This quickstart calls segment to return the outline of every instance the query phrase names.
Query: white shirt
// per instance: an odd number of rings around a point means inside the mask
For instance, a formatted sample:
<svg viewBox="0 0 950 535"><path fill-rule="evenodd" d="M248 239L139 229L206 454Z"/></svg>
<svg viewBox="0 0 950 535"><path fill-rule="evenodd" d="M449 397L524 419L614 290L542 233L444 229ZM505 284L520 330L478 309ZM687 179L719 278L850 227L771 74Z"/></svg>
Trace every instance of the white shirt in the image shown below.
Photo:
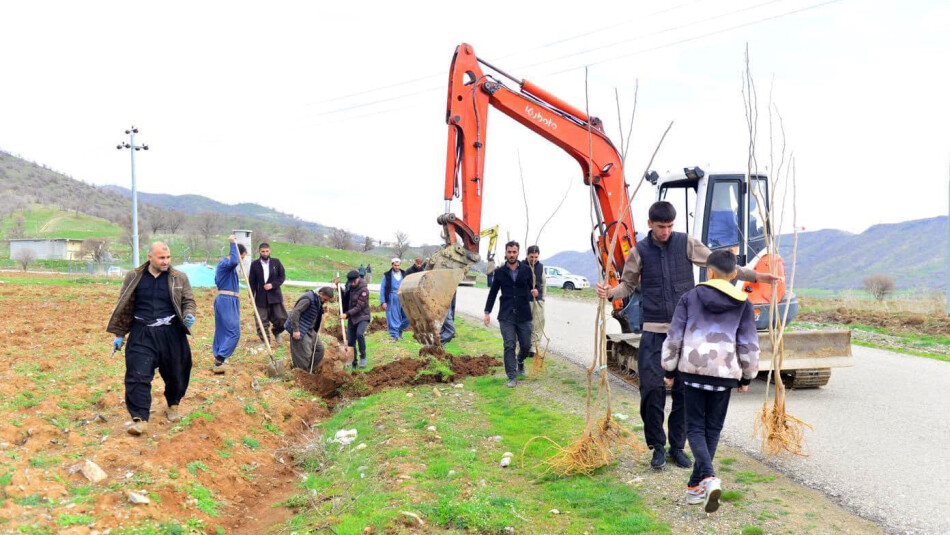
<svg viewBox="0 0 950 535"><path fill-rule="evenodd" d="M266 261L262 259L261 264L263 272L263 279L265 283L267 283L269 279L269 259Z"/></svg>
<svg viewBox="0 0 950 535"><path fill-rule="evenodd" d="M395 272L395 270L392 274L392 277L397 281L401 281L401 280L403 276L401 269L399 272Z"/></svg>

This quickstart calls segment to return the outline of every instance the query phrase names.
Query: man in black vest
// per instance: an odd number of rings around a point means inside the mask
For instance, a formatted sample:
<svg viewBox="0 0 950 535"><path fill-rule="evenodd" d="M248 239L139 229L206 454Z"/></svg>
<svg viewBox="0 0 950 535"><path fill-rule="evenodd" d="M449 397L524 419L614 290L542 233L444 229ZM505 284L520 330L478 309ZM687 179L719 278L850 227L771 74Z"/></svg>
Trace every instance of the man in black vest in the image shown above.
<svg viewBox="0 0 950 535"><path fill-rule="evenodd" d="M250 288L254 296L255 304L265 331L271 326L277 344L280 344L280 336L284 329L284 324L288 316L283 301L281 286L285 280L285 272L280 260L271 257L269 244L262 242L259 246L259 258L251 263L250 270L248 274ZM267 334L261 332L258 326L258 334L262 342Z"/></svg>
<svg viewBox="0 0 950 535"><path fill-rule="evenodd" d="M539 294L538 287L533 282L532 269L526 264L518 261L520 246L516 241L509 241L505 247L506 266L497 268L485 307L484 323L487 327L490 323L490 315L499 290L501 294L498 317L504 344L504 361L506 374L509 380L506 386L514 388L517 384L517 377L524 374L524 361L528 356L531 345L532 322L531 299ZM516 361L515 352L516 342L520 349Z"/></svg>
<svg viewBox="0 0 950 535"><path fill-rule="evenodd" d="M318 291L308 290L296 303L294 307L290 312L285 323L285 330L291 333L291 355L293 367L313 373L324 357L325 349L319 336L323 313L326 311L327 303L333 299L333 289L329 287L322 287Z"/></svg>
<svg viewBox="0 0 950 535"><path fill-rule="evenodd" d="M676 306L682 296L695 285L692 265L704 267L711 251L699 240L686 234L672 231L676 213L672 203L659 201L650 206L648 224L650 231L646 238L636 243L626 260L619 285L611 290L601 282L597 286L598 295L613 300L625 299L640 288L643 298L643 331L638 352L638 370L640 385L640 411L646 443L654 451L651 461L652 468L659 469L666 465L666 435L663 429L665 398L664 371L661 365L661 349ZM677 374L672 387L672 410L667 421L670 446L669 455L677 466L688 469L692 462L683 450L686 442L685 395L682 381ZM747 267L738 267L738 278L746 281L773 282L779 278L767 273L758 273Z"/></svg>

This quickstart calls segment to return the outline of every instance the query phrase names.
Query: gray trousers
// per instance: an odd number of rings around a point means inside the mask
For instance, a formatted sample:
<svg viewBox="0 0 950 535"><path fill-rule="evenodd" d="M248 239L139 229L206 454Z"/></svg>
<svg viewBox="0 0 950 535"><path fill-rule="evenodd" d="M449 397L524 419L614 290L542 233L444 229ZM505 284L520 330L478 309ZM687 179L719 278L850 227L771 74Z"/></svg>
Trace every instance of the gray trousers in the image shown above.
<svg viewBox="0 0 950 535"><path fill-rule="evenodd" d="M523 362L528 356L531 345L532 321L521 322L519 323L508 321L499 321L504 347L504 362L506 374L509 379L517 379L518 362ZM516 360L516 343L519 346Z"/></svg>
<svg viewBox="0 0 950 535"><path fill-rule="evenodd" d="M325 349L317 333L311 330L305 333L301 333L301 340L295 340L291 335L291 356L294 367L310 372L311 369L316 370L323 358L325 353Z"/></svg>

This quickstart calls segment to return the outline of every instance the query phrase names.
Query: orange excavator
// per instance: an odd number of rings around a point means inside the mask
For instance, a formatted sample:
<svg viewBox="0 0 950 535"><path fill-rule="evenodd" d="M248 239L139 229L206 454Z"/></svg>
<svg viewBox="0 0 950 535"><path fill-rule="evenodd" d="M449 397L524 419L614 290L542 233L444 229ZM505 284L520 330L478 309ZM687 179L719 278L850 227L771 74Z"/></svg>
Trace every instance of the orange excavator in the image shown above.
<svg viewBox="0 0 950 535"><path fill-rule="evenodd" d="M426 270L406 277L399 290L400 300L409 318L415 337L424 344L437 345L442 324L459 283L470 266L480 260L481 214L485 185L484 174L489 106L494 107L570 154L580 166L584 184L589 187L596 221L592 228L591 241L608 286L617 286L628 253L635 243L633 220L628 205L630 190L624 176L621 156L604 131L602 122L527 80L519 79L477 57L471 45L463 43L457 47L450 68L446 117L448 140L444 194L445 210L437 219L443 230L444 247L431 257ZM625 302L613 302L613 315L620 323L624 333L608 343L618 368L629 370L635 360L639 336L624 310ZM831 336L835 348L828 350L828 336L800 337L801 352L796 353L795 335L790 340L787 333L785 341L786 353L806 359L843 352L845 344L850 360L850 341L838 335ZM702 213L712 204L694 194L699 182L704 188L709 179L698 169L684 169L683 181L672 180L659 185L655 173L647 177L664 196L676 185L694 189L693 206L687 208L687 214ZM756 303L759 308L768 306L769 287L763 283L746 283L744 290L766 302ZM482 65L517 85L517 89L511 89L494 76L483 71ZM462 218L452 212L452 200L461 198ZM769 265L759 256L750 264L757 267ZM752 204L736 203L740 211L748 212ZM793 296L783 296L778 299L790 304ZM718 210L715 221L723 221ZM737 212L736 222L744 216Z"/></svg>

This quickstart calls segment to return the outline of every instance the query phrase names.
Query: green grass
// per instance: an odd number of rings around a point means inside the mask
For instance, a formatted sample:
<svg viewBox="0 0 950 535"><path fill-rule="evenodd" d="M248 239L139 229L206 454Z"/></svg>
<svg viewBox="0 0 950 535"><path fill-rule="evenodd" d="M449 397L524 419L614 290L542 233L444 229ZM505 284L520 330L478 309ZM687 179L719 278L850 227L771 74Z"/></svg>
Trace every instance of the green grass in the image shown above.
<svg viewBox="0 0 950 535"><path fill-rule="evenodd" d="M74 515L70 514L60 514L55 522L60 526L83 525L95 522L96 518L92 516L83 514L78 514Z"/></svg>
<svg viewBox="0 0 950 535"><path fill-rule="evenodd" d="M726 502L735 503L739 501L743 498L744 494L739 491L722 491L720 499Z"/></svg>
<svg viewBox="0 0 950 535"><path fill-rule="evenodd" d="M193 475L197 475L198 471L209 471L208 467L203 462L199 461L194 461L186 464L186 468L189 473Z"/></svg>
<svg viewBox="0 0 950 535"><path fill-rule="evenodd" d="M310 460L312 469L301 486L319 505L298 514L283 527L288 531L322 530L355 535L372 526L376 532L399 532L409 521L400 511L417 512L432 529L455 533L502 533L509 526L520 532L555 533L669 533L668 527L654 517L635 490L621 482L614 471L606 468L590 477L557 478L544 475L541 463L556 450L546 441L534 441L525 453L525 468L521 468L521 450L532 437L545 435L564 444L583 431L583 418L566 414L533 397L529 390L504 388L503 377L470 378L459 392L471 405L453 401L455 396L432 397L431 386L415 388L413 397L407 398L404 390L387 391L352 401L320 426L327 440L339 429L357 428L358 441L373 445L363 450L330 444L325 453ZM492 333L460 322L455 352L479 355L488 352L486 343L499 344ZM511 467L504 469L497 464L505 450L517 454ZM335 496L346 497L348 506L334 512L332 504ZM287 503L306 504L305 495L298 495ZM550 508L557 508L570 514L550 515ZM497 443L486 439L497 434L504 438ZM432 424L438 429L434 433L426 429Z"/></svg>
<svg viewBox="0 0 950 535"><path fill-rule="evenodd" d="M763 535L765 531L761 528L756 526L743 526L741 531L742 535Z"/></svg>
<svg viewBox="0 0 950 535"><path fill-rule="evenodd" d="M214 498L212 492L208 489L200 485L194 485L189 491L189 495L197 501L196 507L201 511L210 516L215 517L219 516L218 508L219 504Z"/></svg>
<svg viewBox="0 0 950 535"><path fill-rule="evenodd" d="M244 436L242 440L243 445L250 449L255 450L260 449L261 445L259 441L255 438L250 436Z"/></svg>
<svg viewBox="0 0 950 535"><path fill-rule="evenodd" d="M739 484L748 484L770 482L774 480L777 476L770 474L759 474L755 472L747 471L743 471L741 472L736 472L734 477L735 482Z"/></svg>

